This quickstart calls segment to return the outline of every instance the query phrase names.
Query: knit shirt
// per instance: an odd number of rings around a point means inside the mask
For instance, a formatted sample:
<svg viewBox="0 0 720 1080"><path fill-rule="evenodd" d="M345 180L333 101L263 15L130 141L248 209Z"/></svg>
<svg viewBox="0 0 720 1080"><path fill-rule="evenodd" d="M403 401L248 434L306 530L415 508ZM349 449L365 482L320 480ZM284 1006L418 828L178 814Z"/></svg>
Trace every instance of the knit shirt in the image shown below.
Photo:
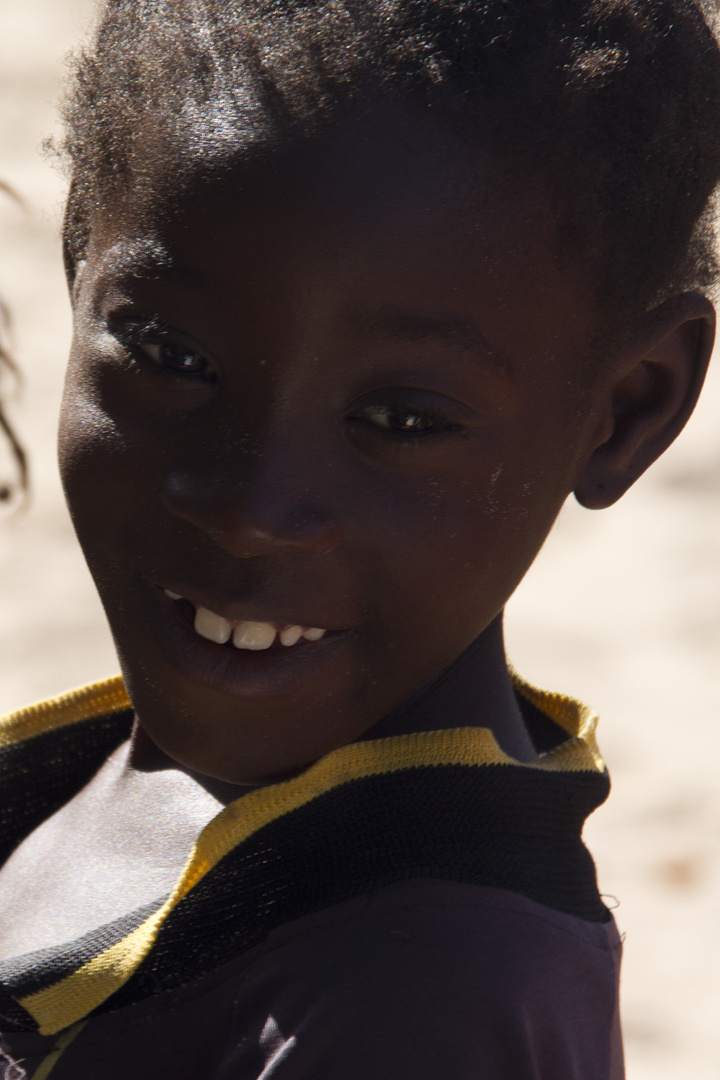
<svg viewBox="0 0 720 1080"><path fill-rule="evenodd" d="M258 789L226 807L203 829L171 893L66 945L23 955L0 964L0 1011L6 1031L36 1030L50 1036L87 1017L117 1010L184 986L253 948L281 925L387 886L423 878L506 890L592 924L611 920L598 892L594 864L580 837L585 819L607 796L610 782L595 742L596 714L568 697L534 689L513 673L514 687L539 756L528 765L504 754L488 729L467 727L409 734L353 743L333 751L293 779ZM120 678L113 678L0 719L0 865L26 836L84 787L107 758L130 734L134 714Z"/></svg>

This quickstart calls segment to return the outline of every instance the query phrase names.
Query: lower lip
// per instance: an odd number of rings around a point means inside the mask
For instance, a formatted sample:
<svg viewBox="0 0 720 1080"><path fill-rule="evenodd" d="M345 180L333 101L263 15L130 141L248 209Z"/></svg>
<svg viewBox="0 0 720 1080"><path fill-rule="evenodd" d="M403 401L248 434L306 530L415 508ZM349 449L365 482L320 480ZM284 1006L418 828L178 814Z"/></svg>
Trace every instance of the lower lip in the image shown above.
<svg viewBox="0 0 720 1080"><path fill-rule="evenodd" d="M330 675L329 669L339 662L352 633L348 630L327 632L319 641L311 642L304 639L292 646L273 645L267 650L245 650L208 641L197 634L192 626L192 609L188 601L172 601L160 588L150 585L155 597L156 624L162 646L173 668L194 683L199 683L214 691L239 697L268 697L296 692L302 683L310 681L316 686L316 680Z"/></svg>

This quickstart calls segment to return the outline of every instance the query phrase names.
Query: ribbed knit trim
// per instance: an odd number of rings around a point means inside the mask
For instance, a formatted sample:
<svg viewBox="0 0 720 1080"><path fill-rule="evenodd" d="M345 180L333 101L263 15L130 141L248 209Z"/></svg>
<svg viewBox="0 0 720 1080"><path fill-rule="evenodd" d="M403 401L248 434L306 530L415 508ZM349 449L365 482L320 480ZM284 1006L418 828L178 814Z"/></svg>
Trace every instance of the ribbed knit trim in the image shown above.
<svg viewBox="0 0 720 1080"><path fill-rule="evenodd" d="M15 998L44 1034L54 1034L89 1015L126 985L150 954L164 924L198 886L229 855L260 833L314 803L346 790L359 790L394 774L417 775L417 770L438 770L449 778L486 766L494 775L499 767L520 778L521 769L528 777L555 774L604 774L604 766L595 742L596 714L571 698L538 690L512 674L516 691L563 728L570 737L529 764L519 763L502 751L489 729L462 728L416 733L350 744L333 751L293 779L258 789L227 806L202 830L187 863L168 899L131 931L67 974L67 964L48 985ZM0 720L0 747L18 747L44 735L113 714L127 714L129 703L120 677L97 684L23 710ZM593 805L605 797L601 792Z"/></svg>
<svg viewBox="0 0 720 1080"><path fill-rule="evenodd" d="M127 709L131 704L121 676L114 677L79 688L0 717L0 749L102 715L107 715Z"/></svg>

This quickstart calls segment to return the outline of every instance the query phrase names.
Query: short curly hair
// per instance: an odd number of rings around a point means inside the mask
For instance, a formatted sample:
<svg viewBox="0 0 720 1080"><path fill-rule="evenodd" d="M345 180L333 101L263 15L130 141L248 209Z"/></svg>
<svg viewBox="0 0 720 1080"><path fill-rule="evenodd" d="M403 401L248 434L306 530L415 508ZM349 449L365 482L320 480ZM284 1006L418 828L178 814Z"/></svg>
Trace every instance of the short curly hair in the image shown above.
<svg viewBox="0 0 720 1080"><path fill-rule="evenodd" d="M310 135L368 94L402 95L547 181L554 198L559 239L592 273L600 307L611 321L685 289L708 289L717 276L712 205L720 174L720 52L709 22L715 5L698 0L107 0L91 43L76 60L65 109L65 152L70 162L71 188L64 231L70 264L84 255L94 214L107 212L143 181L143 141L149 127L182 136L205 129L204 141L240 148L250 140L278 140L288 133Z"/></svg>

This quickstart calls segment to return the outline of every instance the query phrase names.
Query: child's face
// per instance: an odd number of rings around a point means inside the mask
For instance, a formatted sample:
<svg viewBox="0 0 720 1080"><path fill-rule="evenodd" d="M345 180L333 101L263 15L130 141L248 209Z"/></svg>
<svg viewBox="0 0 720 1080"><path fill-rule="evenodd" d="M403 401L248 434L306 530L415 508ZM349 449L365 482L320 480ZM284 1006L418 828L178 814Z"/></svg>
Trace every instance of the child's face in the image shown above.
<svg viewBox="0 0 720 1080"><path fill-rule="evenodd" d="M168 220L149 224L131 205L96 229L76 297L76 329L61 431L61 466L76 527L108 613L133 701L147 733L172 757L199 772L242 784L281 776L354 739L437 675L495 620L540 547L598 432L586 363L593 313L587 282L572 268L558 268L549 216L539 189L510 182L493 164L408 117L338 133L310 152L291 154L180 196ZM327 630L323 639L254 650L209 641L192 628L198 607L222 618L202 617L221 638L237 620L259 622L256 645L288 625Z"/></svg>

